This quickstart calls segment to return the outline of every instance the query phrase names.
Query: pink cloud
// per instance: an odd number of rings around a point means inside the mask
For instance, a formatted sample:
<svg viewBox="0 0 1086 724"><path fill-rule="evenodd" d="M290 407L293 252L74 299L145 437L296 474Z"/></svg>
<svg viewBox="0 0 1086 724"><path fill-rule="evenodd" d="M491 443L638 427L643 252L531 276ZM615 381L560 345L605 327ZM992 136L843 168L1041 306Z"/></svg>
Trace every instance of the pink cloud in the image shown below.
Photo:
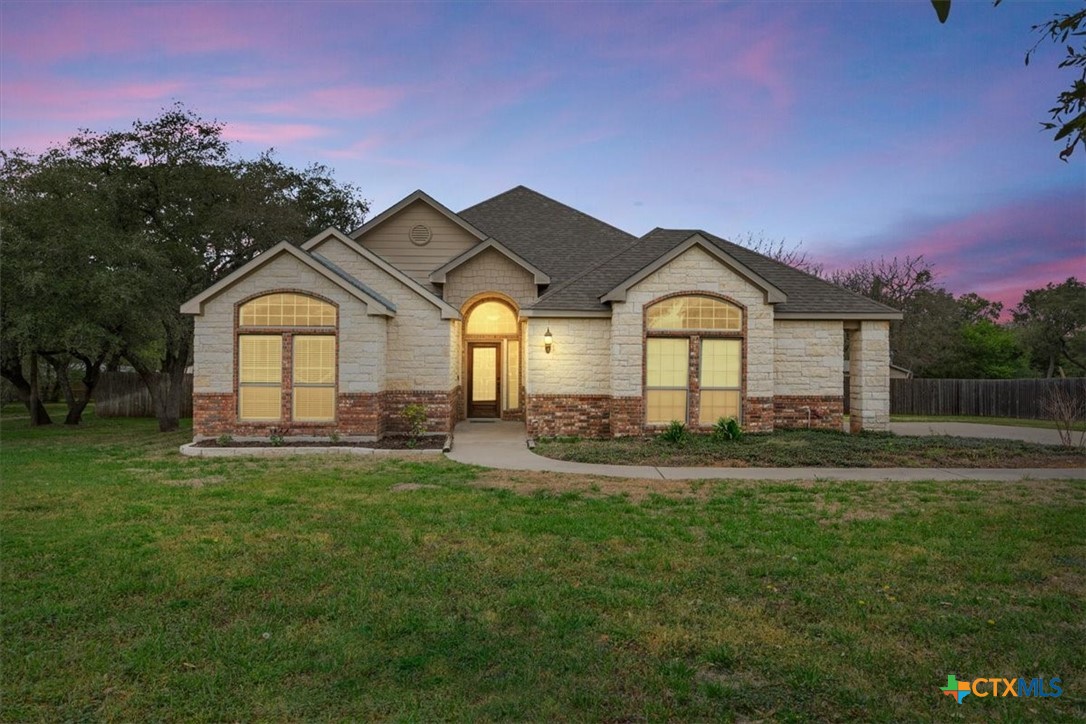
<svg viewBox="0 0 1086 724"><path fill-rule="evenodd" d="M133 113L139 113L151 104L165 105L186 91L186 84L179 81L171 81L95 84L53 78L47 81L34 81L7 83L4 92L5 120L32 120L36 123L47 120L58 120L84 124L90 122L120 118L134 119Z"/></svg>
<svg viewBox="0 0 1086 724"><path fill-rule="evenodd" d="M312 139L326 134L328 130L322 127L310 124L282 123L232 122L225 125L223 134L226 139L272 146L289 144Z"/></svg>
<svg viewBox="0 0 1086 724"><path fill-rule="evenodd" d="M264 113L280 115L329 117L339 119L373 115L389 110L405 97L408 91L404 88L382 87L374 87L359 85L347 85L308 89L292 95L288 98L260 105L257 109Z"/></svg>

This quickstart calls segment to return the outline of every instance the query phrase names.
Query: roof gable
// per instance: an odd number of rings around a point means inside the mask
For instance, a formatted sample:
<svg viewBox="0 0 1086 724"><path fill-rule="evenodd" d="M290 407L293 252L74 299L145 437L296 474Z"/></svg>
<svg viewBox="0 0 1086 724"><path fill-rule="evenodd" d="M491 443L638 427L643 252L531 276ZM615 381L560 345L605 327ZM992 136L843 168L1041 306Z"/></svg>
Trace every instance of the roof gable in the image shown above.
<svg viewBox="0 0 1086 724"><path fill-rule="evenodd" d="M356 229L348 235L353 239L358 239L394 216L412 204L420 201L427 204L460 228L481 241L486 239L487 235L421 190L416 190Z"/></svg>
<svg viewBox="0 0 1086 724"><path fill-rule="evenodd" d="M459 216L550 277L552 284L560 284L577 276L585 269L636 240L633 235L524 186L519 186L459 212Z"/></svg>
<svg viewBox="0 0 1086 724"><path fill-rule="evenodd" d="M316 251L321 244L331 239L335 239L410 289L440 310L442 319L460 319L460 312L415 280L376 254L362 246L358 242L332 227L302 244L302 249L308 251Z"/></svg>
<svg viewBox="0 0 1086 724"><path fill-rule="evenodd" d="M368 316L395 316L396 307L360 281L350 276L325 260L319 260L302 250L286 242L281 242L275 246L257 256L244 265L187 301L181 306L180 311L185 314L199 315L203 313L203 305L235 284L275 259L285 254L297 260L366 304Z"/></svg>
<svg viewBox="0 0 1086 724"><path fill-rule="evenodd" d="M429 278L432 283L445 283L447 274L489 249L501 254L533 275L535 284L540 285L546 285L551 283L550 277L541 270L493 238L489 238L484 242L469 249L430 273Z"/></svg>
<svg viewBox="0 0 1086 724"><path fill-rule="evenodd" d="M722 264L738 274L763 292L766 303L777 304L787 301L787 295L777 287L753 271L716 245L712 243L699 233L695 233L687 239L656 258L653 262L635 272L613 288L600 296L600 301L625 301L628 290L692 248L698 247Z"/></svg>

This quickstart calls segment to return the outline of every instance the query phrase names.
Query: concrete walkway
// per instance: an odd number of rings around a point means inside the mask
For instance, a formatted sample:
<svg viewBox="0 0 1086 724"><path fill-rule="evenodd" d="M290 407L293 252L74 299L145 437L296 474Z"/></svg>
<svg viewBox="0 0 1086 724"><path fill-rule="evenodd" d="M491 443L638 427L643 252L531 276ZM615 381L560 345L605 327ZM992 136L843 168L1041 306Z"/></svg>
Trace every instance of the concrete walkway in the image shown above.
<svg viewBox="0 0 1086 724"><path fill-rule="evenodd" d="M460 423L455 427L453 447L447 456L455 461L492 468L608 476L614 477L680 480L685 479L783 480L812 479L868 481L953 480L982 480L1015 481L1027 479L1086 479L1086 469L1038 469L920 468L751 468L673 467L608 465L569 462L550 459L535 454L527 448L525 429L523 423L467 420ZM932 423L930 427L938 428L959 425L970 428L998 428L1002 426L955 423ZM911 432L895 430L901 434L954 434L940 430ZM1003 431L1056 432L1029 428L1001 427ZM930 426L928 423L893 423L904 425ZM973 435L985 437L1009 437L1005 435Z"/></svg>

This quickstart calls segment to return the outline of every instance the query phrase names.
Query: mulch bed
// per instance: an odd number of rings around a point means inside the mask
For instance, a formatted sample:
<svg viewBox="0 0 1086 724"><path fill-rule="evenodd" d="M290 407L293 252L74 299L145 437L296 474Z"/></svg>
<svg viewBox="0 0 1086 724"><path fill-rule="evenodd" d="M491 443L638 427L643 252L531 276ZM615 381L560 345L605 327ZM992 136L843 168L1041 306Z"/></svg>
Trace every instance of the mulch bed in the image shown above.
<svg viewBox="0 0 1086 724"><path fill-rule="evenodd" d="M194 447L209 448L266 448L270 447L287 448L335 447L344 448L365 448L389 450L440 450L444 447L445 437L421 437L413 446L409 444L409 439L404 437L387 437L378 441L343 441L333 442L326 440L299 441L285 440L280 444L274 445L267 441L232 441L222 445L215 439L205 440L195 443Z"/></svg>

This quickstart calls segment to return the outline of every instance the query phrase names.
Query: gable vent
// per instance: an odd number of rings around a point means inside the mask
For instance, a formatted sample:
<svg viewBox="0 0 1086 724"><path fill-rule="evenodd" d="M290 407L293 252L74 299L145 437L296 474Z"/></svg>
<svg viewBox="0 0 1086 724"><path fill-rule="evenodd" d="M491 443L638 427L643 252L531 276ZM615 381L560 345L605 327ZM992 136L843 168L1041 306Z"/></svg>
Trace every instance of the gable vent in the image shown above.
<svg viewBox="0 0 1086 724"><path fill-rule="evenodd" d="M432 235L431 229L424 224L417 224L411 228L409 235L410 241L414 244L420 246L424 245L430 242Z"/></svg>

